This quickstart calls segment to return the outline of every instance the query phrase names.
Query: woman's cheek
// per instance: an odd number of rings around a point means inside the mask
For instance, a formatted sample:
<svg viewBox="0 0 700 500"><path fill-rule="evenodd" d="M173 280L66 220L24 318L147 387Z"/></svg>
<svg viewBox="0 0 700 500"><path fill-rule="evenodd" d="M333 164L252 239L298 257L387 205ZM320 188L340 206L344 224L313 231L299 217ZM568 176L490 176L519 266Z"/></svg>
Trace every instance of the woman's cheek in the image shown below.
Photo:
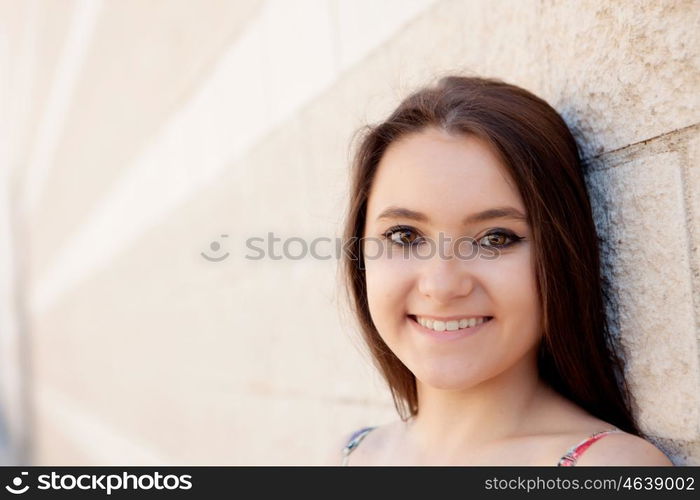
<svg viewBox="0 0 700 500"><path fill-rule="evenodd" d="M491 273L492 295L498 302L498 309L504 312L505 319L512 334L526 335L531 343L540 334L541 314L535 274L531 264L529 252L508 256L512 258L503 257L498 268Z"/></svg>
<svg viewBox="0 0 700 500"><path fill-rule="evenodd" d="M412 277L415 265L411 260L402 259L396 252L390 257L386 252L381 256L365 259L365 270L369 310L376 327L382 336L394 330L405 317L412 284Z"/></svg>

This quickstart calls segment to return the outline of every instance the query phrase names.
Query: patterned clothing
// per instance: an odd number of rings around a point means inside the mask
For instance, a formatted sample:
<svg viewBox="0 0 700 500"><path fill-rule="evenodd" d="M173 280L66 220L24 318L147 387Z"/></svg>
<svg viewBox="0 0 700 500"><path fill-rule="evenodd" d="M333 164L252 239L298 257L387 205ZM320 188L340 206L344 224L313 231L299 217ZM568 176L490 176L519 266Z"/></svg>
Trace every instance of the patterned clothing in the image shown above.
<svg viewBox="0 0 700 500"><path fill-rule="evenodd" d="M594 443L606 435L616 432L623 432L619 429L613 428L608 430L595 433L569 449L565 455L561 458L557 464L557 466L575 466L577 461L584 452Z"/></svg>
<svg viewBox="0 0 700 500"><path fill-rule="evenodd" d="M613 428L608 430L598 432L593 434L579 443L571 447L558 461L557 466L575 466L577 461L584 452L594 443L606 435L617 432L623 432L617 428ZM341 465L345 466L348 465L349 456L359 445L366 435L376 427L365 427L358 430L352 434L342 452L342 460Z"/></svg>

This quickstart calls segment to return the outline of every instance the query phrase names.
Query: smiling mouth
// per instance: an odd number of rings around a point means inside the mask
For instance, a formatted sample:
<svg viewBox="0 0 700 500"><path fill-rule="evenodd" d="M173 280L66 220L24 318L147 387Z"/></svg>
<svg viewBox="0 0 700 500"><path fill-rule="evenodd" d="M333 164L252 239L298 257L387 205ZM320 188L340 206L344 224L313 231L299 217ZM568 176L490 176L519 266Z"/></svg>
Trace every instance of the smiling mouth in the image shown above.
<svg viewBox="0 0 700 500"><path fill-rule="evenodd" d="M493 316L486 316L484 320L474 325L468 325L460 328L458 322L454 321L442 322L431 322L430 326L420 323L415 315L408 315L409 318L419 326L436 333L448 333L473 330L492 320ZM432 326L437 323L437 328Z"/></svg>

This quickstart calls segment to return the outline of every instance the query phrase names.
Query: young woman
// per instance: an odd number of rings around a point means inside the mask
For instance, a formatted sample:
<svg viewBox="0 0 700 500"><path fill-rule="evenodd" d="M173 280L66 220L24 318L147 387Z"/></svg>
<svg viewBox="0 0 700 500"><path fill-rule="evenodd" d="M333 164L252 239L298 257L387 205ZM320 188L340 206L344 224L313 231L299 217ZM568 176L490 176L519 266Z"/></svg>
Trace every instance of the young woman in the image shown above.
<svg viewBox="0 0 700 500"><path fill-rule="evenodd" d="M450 76L407 97L384 122L366 129L353 164L350 204L344 236L349 247L343 265L351 305L374 362L387 383L400 418L394 422L357 430L337 450L337 464L365 465L672 465L667 456L641 436L632 414L620 359L616 356L606 321L600 272L598 242L576 143L562 118L546 102L523 89L492 79Z"/></svg>

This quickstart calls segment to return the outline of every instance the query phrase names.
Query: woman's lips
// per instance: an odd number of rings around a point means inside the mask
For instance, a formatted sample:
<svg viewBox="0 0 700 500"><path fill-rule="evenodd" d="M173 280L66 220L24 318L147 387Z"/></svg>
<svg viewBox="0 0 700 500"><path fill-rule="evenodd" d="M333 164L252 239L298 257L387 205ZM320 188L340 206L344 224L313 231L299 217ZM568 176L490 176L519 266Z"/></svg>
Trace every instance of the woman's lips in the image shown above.
<svg viewBox="0 0 700 500"><path fill-rule="evenodd" d="M409 314L408 318L411 324L422 334L439 341L445 341L454 340L475 335L491 324L493 317L476 326L450 331L444 330L446 331L439 332L423 326L418 323L415 316Z"/></svg>

